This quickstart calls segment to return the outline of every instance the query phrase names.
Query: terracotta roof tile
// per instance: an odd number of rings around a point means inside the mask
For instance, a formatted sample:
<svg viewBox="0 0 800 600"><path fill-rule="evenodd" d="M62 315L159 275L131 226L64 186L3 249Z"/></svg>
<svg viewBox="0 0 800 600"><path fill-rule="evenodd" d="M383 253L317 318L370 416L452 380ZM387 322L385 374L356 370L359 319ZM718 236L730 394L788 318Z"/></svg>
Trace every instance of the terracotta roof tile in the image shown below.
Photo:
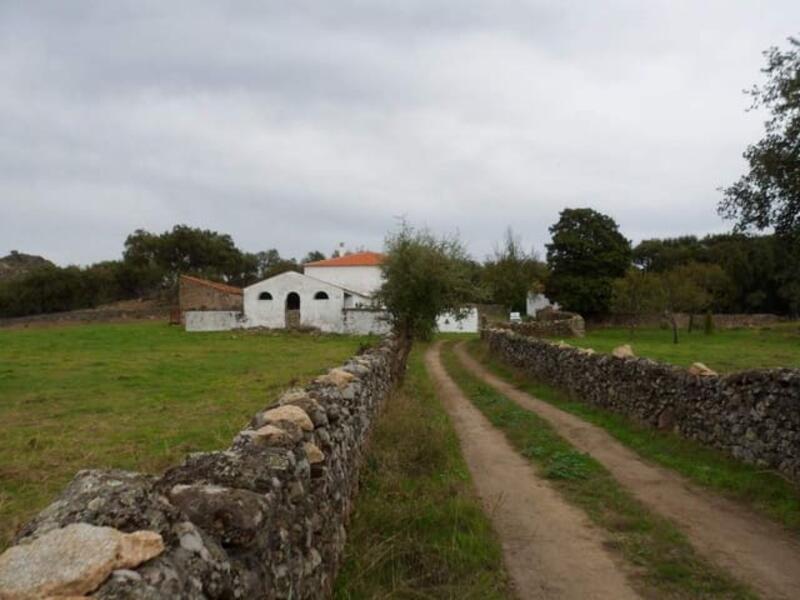
<svg viewBox="0 0 800 600"><path fill-rule="evenodd" d="M181 279L197 284L206 286L221 292L230 294L243 295L243 289L225 284L204 279L188 275L180 275Z"/></svg>
<svg viewBox="0 0 800 600"><path fill-rule="evenodd" d="M303 266L320 267L357 266L378 266L382 264L384 259L384 255L380 253L366 251L350 254L334 258L307 263Z"/></svg>

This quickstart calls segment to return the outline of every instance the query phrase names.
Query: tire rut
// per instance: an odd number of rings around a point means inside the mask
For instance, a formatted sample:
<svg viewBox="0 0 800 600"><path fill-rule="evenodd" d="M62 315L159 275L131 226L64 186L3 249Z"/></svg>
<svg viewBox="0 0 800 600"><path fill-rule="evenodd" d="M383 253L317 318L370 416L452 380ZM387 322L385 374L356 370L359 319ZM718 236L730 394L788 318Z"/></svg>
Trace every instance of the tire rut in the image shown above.
<svg viewBox="0 0 800 600"><path fill-rule="evenodd" d="M549 422L557 432L578 449L591 455L607 469L619 483L650 509L670 519L688 538L697 551L755 590L761 597L787 600L800 598L800 541L784 528L737 503L702 489L677 473L645 461L602 429L518 389L494 375L467 353L462 342L455 346L457 357L474 375L527 410L531 410Z"/></svg>
<svg viewBox="0 0 800 600"><path fill-rule="evenodd" d="M505 438L463 394L446 372L440 360L440 342L428 349L425 358L426 366L436 385L438 394L451 418L478 494L502 543L504 559L517 596L526 599L563 599L568 600L607 599L624 600L640 598L628 582L621 566L616 563L604 546L605 539L580 510L566 503L547 482L537 477L531 465L513 449Z"/></svg>

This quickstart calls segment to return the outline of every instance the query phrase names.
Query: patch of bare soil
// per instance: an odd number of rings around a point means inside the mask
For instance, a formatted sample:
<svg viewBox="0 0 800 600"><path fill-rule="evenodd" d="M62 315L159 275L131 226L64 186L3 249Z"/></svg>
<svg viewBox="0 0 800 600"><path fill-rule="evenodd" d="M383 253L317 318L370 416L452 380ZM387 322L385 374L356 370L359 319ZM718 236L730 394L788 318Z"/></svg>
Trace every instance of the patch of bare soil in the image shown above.
<svg viewBox="0 0 800 600"><path fill-rule="evenodd" d="M593 527L581 511L565 503L549 483L537 477L529 463L514 450L502 434L473 406L446 372L441 362L438 343L426 353L426 365L437 386L438 394L451 417L478 494L502 543L504 558L517 595L525 599L604 599L625 600L639 597L629 584L622 569L604 548L605 539L600 531Z"/></svg>
<svg viewBox="0 0 800 600"><path fill-rule="evenodd" d="M610 471L617 481L650 509L670 519L685 533L692 544L699 552L751 587L764 598L800 599L800 542L784 528L754 513L746 507L700 488L674 472L647 462L617 441L604 430L517 389L512 385L495 376L467 353L462 344L458 344L455 351L463 364L486 383L524 408L533 411L546 420L566 439L579 450L590 454Z"/></svg>

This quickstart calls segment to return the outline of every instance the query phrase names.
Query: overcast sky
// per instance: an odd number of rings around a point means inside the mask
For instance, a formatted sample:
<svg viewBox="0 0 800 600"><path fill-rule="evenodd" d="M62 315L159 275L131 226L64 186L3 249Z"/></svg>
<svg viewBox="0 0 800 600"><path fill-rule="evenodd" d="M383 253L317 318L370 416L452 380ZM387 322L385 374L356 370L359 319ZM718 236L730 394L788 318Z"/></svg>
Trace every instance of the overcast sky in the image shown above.
<svg viewBox="0 0 800 600"><path fill-rule="evenodd" d="M731 183L745 170L741 152L762 134L763 115L745 112L749 102L742 90L761 80L762 50L800 32L800 3L796 0L563 0L515 2L458 0L217 1L0 0L0 256L11 249L43 255L59 263L86 263L120 256L125 236L138 227L160 232L179 222L229 233L240 247L251 252L276 247L285 255L300 257L313 248L329 253L339 244L377 249L398 215L442 233L458 231L474 255L483 259L510 224L528 245L542 250L561 208L589 206L613 216L629 239L728 230L716 213L719 186Z"/></svg>

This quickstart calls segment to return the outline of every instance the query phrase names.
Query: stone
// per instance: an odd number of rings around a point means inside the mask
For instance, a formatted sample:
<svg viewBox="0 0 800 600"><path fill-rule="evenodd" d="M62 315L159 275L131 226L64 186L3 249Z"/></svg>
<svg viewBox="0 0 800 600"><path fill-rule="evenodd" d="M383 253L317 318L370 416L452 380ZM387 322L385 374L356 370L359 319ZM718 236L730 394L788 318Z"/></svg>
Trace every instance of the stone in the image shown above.
<svg viewBox="0 0 800 600"><path fill-rule="evenodd" d="M357 377L353 374L341 368L335 368L330 370L327 374L320 377L315 380L321 383L334 384L338 389L343 389Z"/></svg>
<svg viewBox="0 0 800 600"><path fill-rule="evenodd" d="M305 431L313 431L314 425L308 414L302 409L296 406L290 405L285 405L265 411L262 415L265 424L276 424L282 421L287 421L296 425Z"/></svg>
<svg viewBox="0 0 800 600"><path fill-rule="evenodd" d="M700 362L694 362L688 369L689 374L696 376L706 377L707 376L717 376L718 374L713 370L708 367L704 364Z"/></svg>
<svg viewBox="0 0 800 600"><path fill-rule="evenodd" d="M201 481L226 487L239 488L265 493L273 490L277 474L288 472L291 467L289 450L283 448L262 446L257 444L252 444L240 451L230 451L195 453L188 456L183 463L167 471L162 478L159 487L166 492L177 484L193 484Z"/></svg>
<svg viewBox="0 0 800 600"><path fill-rule="evenodd" d="M162 538L157 532L141 531L127 534L109 527L99 527L84 523L76 523L48 532L28 543L11 547L0 556L0 600L23 600L53 596L81 596L96 590L115 569L128 569L133 568L161 554L165 550Z"/></svg>
<svg viewBox="0 0 800 600"><path fill-rule="evenodd" d="M661 430L668 430L673 428L675 422L675 418L674 413L671 409L667 408L659 414L657 424L657 428Z"/></svg>
<svg viewBox="0 0 800 600"><path fill-rule="evenodd" d="M310 464L315 464L323 462L325 460L325 456L323 452L313 443L308 442L304 444L304 449L306 453L307 459Z"/></svg>
<svg viewBox="0 0 800 600"><path fill-rule="evenodd" d="M249 435L254 442L267 446L287 447L292 447L302 439L302 430L298 427L278 427L274 425L265 425Z"/></svg>
<svg viewBox="0 0 800 600"><path fill-rule="evenodd" d="M613 349L611 355L617 358L635 358L635 355L630 345L628 344L624 344Z"/></svg>
<svg viewBox="0 0 800 600"><path fill-rule="evenodd" d="M299 407L307 413L316 427L324 426L328 425L328 418L326 412L317 400L311 397L308 393L303 390L291 390L283 394L279 400L279 405L291 405Z"/></svg>
<svg viewBox="0 0 800 600"><path fill-rule="evenodd" d="M229 488L213 485L184 485L180 484L173 487L169 495L173 504L180 508L192 522L221 541L226 546L246 546L251 544L266 521L266 515L269 509L269 503L265 495L246 490Z"/></svg>

